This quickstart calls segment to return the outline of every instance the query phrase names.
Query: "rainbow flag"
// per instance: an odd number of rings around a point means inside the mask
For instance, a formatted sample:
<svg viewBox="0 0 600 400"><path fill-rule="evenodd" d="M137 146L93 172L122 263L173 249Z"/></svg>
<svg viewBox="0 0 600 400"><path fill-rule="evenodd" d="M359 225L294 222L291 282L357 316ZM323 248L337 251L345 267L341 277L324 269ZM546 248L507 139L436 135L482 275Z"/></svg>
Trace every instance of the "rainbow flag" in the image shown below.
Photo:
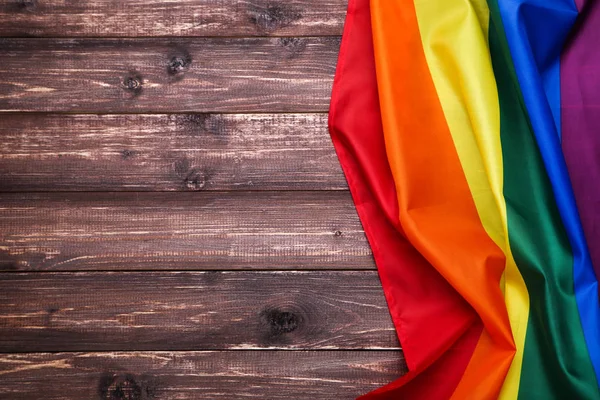
<svg viewBox="0 0 600 400"><path fill-rule="evenodd" d="M374 255L392 318L410 371L391 384L365 395L363 399L600 399L600 308L597 277L600 271L600 0L350 0L334 83L330 113L330 133Z"/></svg>

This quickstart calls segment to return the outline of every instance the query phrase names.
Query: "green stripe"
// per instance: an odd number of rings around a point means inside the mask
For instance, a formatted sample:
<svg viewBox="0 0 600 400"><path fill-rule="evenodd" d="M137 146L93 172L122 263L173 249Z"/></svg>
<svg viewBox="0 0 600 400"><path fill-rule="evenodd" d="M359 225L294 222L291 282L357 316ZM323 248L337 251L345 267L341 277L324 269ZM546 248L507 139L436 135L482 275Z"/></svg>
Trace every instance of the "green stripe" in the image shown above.
<svg viewBox="0 0 600 400"><path fill-rule="evenodd" d="M573 269L573 259L570 245L557 208L549 180L531 128L511 59L498 7L497 0L489 0L491 14L489 36L491 57L498 88L500 108L500 128L504 173L504 195L506 200L509 243L517 265L525 281L530 297L530 311L526 334L525 346L519 391L519 399L600 399L596 378L585 343L574 292Z"/></svg>

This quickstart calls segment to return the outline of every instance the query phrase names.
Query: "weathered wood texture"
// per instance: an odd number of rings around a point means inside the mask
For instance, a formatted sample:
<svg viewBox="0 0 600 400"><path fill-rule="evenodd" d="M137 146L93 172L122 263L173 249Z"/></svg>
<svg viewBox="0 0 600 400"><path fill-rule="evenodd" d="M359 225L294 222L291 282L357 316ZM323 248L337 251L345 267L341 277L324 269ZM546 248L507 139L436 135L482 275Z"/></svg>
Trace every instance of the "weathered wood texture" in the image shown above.
<svg viewBox="0 0 600 400"><path fill-rule="evenodd" d="M215 111L238 112L327 112L339 45L339 37L287 38L206 39L202 38L188 39L0 39L0 111L135 112L211 112Z"/></svg>
<svg viewBox="0 0 600 400"><path fill-rule="evenodd" d="M146 0L96 0L76 1L54 0L0 0L0 36L31 36L72 37L83 36L106 37L181 36L245 36L284 35L288 36L309 35L313 36L341 34L345 16L347 0L183 0L176 1Z"/></svg>
<svg viewBox="0 0 600 400"><path fill-rule="evenodd" d="M347 192L222 192L96 193L0 194L0 269L13 270L200 269L268 268L273 269L307 268L312 269L374 269L372 255L350 196Z"/></svg>
<svg viewBox="0 0 600 400"><path fill-rule="evenodd" d="M252 349L259 348L310 349L398 349L398 343L376 271L254 272L213 272L116 272L52 273L13 273L0 275L0 352L42 351L161 350Z"/></svg>
<svg viewBox="0 0 600 400"><path fill-rule="evenodd" d="M85 0L0 0L0 61L0 399L110 400L255 398L266 399L352 399L396 378L407 371L369 248L327 132L327 114L347 0Z"/></svg>
<svg viewBox="0 0 600 400"><path fill-rule="evenodd" d="M0 191L136 191L257 190L331 190L348 189L328 133L326 114L194 114L130 115L7 114L0 116Z"/></svg>
<svg viewBox="0 0 600 400"><path fill-rule="evenodd" d="M341 400L354 398L393 380L406 371L400 352L388 351L369 352L361 351L322 351L316 352L294 351L249 351L245 352L161 352L24 354L0 355L0 398L15 400L30 400L34 399L55 400L121 399L144 400L156 399L167 400L226 399L252 398L263 399L296 399L300 400L329 399Z"/></svg>

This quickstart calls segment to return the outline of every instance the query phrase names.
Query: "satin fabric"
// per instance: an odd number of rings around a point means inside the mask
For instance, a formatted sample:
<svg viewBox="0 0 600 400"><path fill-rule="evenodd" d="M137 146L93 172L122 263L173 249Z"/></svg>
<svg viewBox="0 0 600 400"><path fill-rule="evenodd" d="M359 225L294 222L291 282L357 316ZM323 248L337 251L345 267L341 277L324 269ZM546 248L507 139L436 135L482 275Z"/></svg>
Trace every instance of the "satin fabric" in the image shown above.
<svg viewBox="0 0 600 400"><path fill-rule="evenodd" d="M594 375L590 364L586 360L588 350L582 335L577 306L573 294L573 258L568 240L554 200L551 186L531 127L505 37L497 3L490 2L492 21L498 33L490 40L492 56L501 97L502 133L503 152L505 156L505 197L509 206L509 223L515 258L524 277L532 300L522 374L528 378L520 382L519 398L595 398ZM503 61L507 67L499 66Z"/></svg>
<svg viewBox="0 0 600 400"><path fill-rule="evenodd" d="M416 1L415 6L422 44L451 135L482 223L488 235L506 256L505 275L501 287L506 293L505 301L515 342L515 355L507 376L499 370L498 382L503 384L505 393L509 396L516 396L519 384L529 306L529 298L526 286L514 260L509 244L506 205L503 194L503 164L500 131L500 106L488 43L489 21L489 10L485 0L440 0L436 1ZM476 386L483 384L481 372L490 368L481 367L483 363L496 357L490 357L490 349L478 345L478 350L453 397L458 399L466 397ZM498 396L498 392L494 390L486 396L493 398ZM481 291L480 296L487 295Z"/></svg>
<svg viewBox="0 0 600 400"><path fill-rule="evenodd" d="M392 318L402 346L409 372L398 380L364 397L366 399L395 399L399 396L418 399L447 399L454 390L469 360L482 329L475 312L407 240L399 221L397 194L387 158L381 124L373 51L369 5L369 0L350 0L332 96L329 122L331 135L367 236L372 248ZM431 385L431 381L440 381L439 376L445 377L439 384Z"/></svg>
<svg viewBox="0 0 600 400"><path fill-rule="evenodd" d="M561 49L574 18L575 3L559 0L399 0L395 1L375 0L366 0L350 0L332 97L330 132L376 260L388 304L410 371L394 382L363 397L367 399L392 399L599 398L597 371L598 300L597 285L560 147L560 137L575 159L581 141L572 138L583 113L568 115L562 86L568 85L560 58ZM582 162L569 162L570 174L579 174L583 186ZM585 99L574 98L574 104L585 111ZM585 2L578 0L578 8L586 7Z"/></svg>
<svg viewBox="0 0 600 400"><path fill-rule="evenodd" d="M431 76L422 44L415 7L409 2L372 1L371 5L377 77L386 148L398 194L400 221L410 241L478 313L485 327L472 360L466 374L470 386L458 386L457 392L458 397L468 387L485 398L491 398L498 393L512 360L515 348L500 286L506 262L505 255L489 236L481 222L462 167ZM397 79L398 76L410 76L412 79Z"/></svg>
<svg viewBox="0 0 600 400"><path fill-rule="evenodd" d="M600 137L598 133L600 126L600 54L597 47L600 42L600 4L596 1L577 0L577 4L581 14L566 45L561 61L562 125L563 135L562 146L587 242L590 246L590 253L596 276L600 276L600 219L598 208L600 201L600 192L598 185L600 174ZM587 293L581 296L582 319L589 322L588 331L590 331L588 345L597 376L600 372L600 332L598 310L591 307L598 292L598 286L587 273L579 278L581 290Z"/></svg>
<svg viewBox="0 0 600 400"><path fill-rule="evenodd" d="M553 97L545 95L545 88L552 84L556 84L551 71L559 58L561 50L578 14L576 4L571 0L498 0L499 12L505 28L508 45L514 62L518 80L523 90L523 96L540 151L550 180L561 217L566 229L574 259L573 271L577 303L586 342L596 376L600 375L600 310L598 294L598 282L595 275L580 220L560 142L560 134L553 116Z"/></svg>
<svg viewBox="0 0 600 400"><path fill-rule="evenodd" d="M600 38L600 5L597 1L587 2L579 0L579 8L582 13L568 41L561 59L562 127L563 135L562 146L587 241L590 245L590 254L597 276L600 276L600 246L595 245L600 242L600 213L596 212L600 199L600 191L597 184L600 180L600 138L598 131L600 124L600 68L600 53L597 49Z"/></svg>

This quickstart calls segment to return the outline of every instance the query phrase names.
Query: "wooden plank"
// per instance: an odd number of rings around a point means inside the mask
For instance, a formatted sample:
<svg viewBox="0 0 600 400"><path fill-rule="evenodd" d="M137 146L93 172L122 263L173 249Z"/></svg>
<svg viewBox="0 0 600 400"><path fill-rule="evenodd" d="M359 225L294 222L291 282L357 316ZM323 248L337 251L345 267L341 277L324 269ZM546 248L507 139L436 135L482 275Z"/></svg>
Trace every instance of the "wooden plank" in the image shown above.
<svg viewBox="0 0 600 400"><path fill-rule="evenodd" d="M320 269L374 269L372 256L349 192L217 192L99 193L0 194L0 270L55 270L220 269L255 268L264 269Z"/></svg>
<svg viewBox="0 0 600 400"><path fill-rule="evenodd" d="M279 38L209 39L204 38L148 39L0 39L0 111L134 112L138 113L151 112L327 112L340 37Z"/></svg>
<svg viewBox="0 0 600 400"><path fill-rule="evenodd" d="M329 136L326 114L172 114L128 115L8 114L0 117L0 191L163 191L232 190L328 190L348 189Z"/></svg>
<svg viewBox="0 0 600 400"><path fill-rule="evenodd" d="M0 355L0 397L13 400L30 400L35 399L56 400L121 399L145 400L152 399L177 399L181 400L258 398L263 399L353 399L395 379L406 372L405 364L400 352L390 351L310 351L279 352L267 351L249 351L245 352L176 352L9 354Z"/></svg>
<svg viewBox="0 0 600 400"><path fill-rule="evenodd" d="M376 271L305 271L155 272L138 272L22 273L0 273L0 352L65 351L263 349L267 348L298 349L398 349L399 345Z"/></svg>
<svg viewBox="0 0 600 400"><path fill-rule="evenodd" d="M81 36L104 37L183 36L251 36L280 35L289 36L312 35L341 35L348 0L180 0L176 2L161 0L94 0L66 2L62 0L0 0L0 36L27 36L74 37Z"/></svg>

